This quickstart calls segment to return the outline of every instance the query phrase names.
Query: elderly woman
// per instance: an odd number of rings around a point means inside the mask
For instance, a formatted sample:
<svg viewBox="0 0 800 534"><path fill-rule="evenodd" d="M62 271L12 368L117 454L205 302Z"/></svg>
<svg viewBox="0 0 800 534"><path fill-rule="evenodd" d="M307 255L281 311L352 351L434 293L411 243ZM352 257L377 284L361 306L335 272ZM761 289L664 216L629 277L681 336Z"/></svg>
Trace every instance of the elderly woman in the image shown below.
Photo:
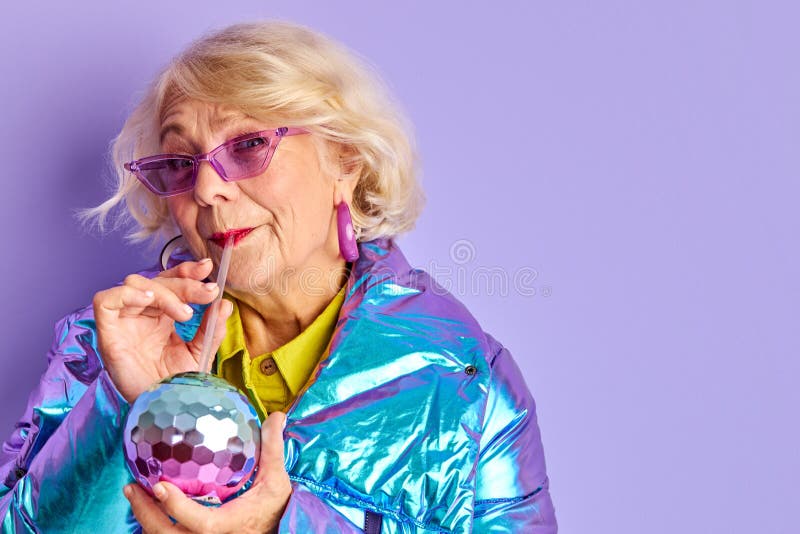
<svg viewBox="0 0 800 534"><path fill-rule="evenodd" d="M179 532L556 532L533 399L507 349L485 332L465 308L424 272L411 268L392 238L412 227L422 205L410 140L380 83L343 48L304 27L272 22L235 25L196 41L162 71L125 124L112 149L120 177L115 195L91 213L103 219L114 206L124 205L137 224L136 238L181 236L162 254L161 269L129 275L122 284L96 294L92 303L58 322L47 371L4 449L0 509L5 531ZM249 490L217 507L204 507L165 481L154 486L155 499L134 484L123 460L121 427L130 404L152 383L179 372L196 370L209 315L203 312L221 290L215 281L224 243L231 235L235 246L213 340L216 356L214 370L248 396L263 419L261 464Z"/></svg>

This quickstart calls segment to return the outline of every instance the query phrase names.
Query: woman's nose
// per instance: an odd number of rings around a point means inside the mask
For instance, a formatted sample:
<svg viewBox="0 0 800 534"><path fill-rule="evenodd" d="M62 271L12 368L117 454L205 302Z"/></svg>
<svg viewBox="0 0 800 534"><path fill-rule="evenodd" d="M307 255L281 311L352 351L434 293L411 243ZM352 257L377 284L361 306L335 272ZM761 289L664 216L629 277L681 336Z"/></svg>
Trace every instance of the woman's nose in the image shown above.
<svg viewBox="0 0 800 534"><path fill-rule="evenodd" d="M239 189L237 183L225 181L209 161L201 161L199 165L198 172L193 192L196 202L203 206L208 206L230 201L234 201L238 197Z"/></svg>

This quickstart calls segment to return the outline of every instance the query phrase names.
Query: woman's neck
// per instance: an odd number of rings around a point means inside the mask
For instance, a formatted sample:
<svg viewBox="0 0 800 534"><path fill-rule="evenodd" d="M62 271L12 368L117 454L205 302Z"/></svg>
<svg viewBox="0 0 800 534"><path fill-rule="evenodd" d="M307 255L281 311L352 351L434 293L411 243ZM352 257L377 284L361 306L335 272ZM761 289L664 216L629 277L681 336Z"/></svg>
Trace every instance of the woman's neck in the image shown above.
<svg viewBox="0 0 800 534"><path fill-rule="evenodd" d="M321 276L309 276L301 270L280 278L280 284L272 284L273 290L263 295L231 291L231 295L237 299L240 316L246 344L251 357L273 351L296 337L311 324L328 305L347 281L348 273L344 260L339 260L336 265L324 270L318 270Z"/></svg>

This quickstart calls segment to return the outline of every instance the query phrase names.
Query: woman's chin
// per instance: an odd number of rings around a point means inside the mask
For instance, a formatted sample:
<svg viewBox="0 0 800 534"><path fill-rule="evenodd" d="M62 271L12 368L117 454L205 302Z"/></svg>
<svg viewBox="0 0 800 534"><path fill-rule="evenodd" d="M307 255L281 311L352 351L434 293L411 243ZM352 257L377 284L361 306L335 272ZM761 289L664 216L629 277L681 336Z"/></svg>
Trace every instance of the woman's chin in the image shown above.
<svg viewBox="0 0 800 534"><path fill-rule="evenodd" d="M256 295L264 295L270 292L274 286L276 278L276 267L273 256L264 261L260 261L254 253L247 254L244 249L237 259L237 250L234 250L226 283L226 291Z"/></svg>

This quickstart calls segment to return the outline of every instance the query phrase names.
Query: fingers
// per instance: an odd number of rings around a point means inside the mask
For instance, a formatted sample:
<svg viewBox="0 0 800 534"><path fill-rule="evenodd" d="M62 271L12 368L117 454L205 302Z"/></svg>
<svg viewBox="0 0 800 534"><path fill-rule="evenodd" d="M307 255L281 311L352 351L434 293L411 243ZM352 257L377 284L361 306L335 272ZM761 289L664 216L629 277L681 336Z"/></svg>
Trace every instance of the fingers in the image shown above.
<svg viewBox="0 0 800 534"><path fill-rule="evenodd" d="M284 448L283 431L286 419L286 415L281 412L273 412L263 421L261 432L261 451L259 460L258 471L256 478L255 483L265 483L269 484L276 479L282 479L287 476L284 464Z"/></svg>
<svg viewBox="0 0 800 534"><path fill-rule="evenodd" d="M221 530L214 527L215 517L214 509L201 505L185 495L180 489L168 482L159 482L154 487L154 493L168 515L172 517L184 528L180 531L201 532L217 532ZM153 532L161 532L159 529Z"/></svg>
<svg viewBox="0 0 800 534"><path fill-rule="evenodd" d="M154 292L146 289L141 289L129 286L120 286L96 293L93 300L93 305L96 316L107 314L116 314L125 309L141 311L152 304L154 299Z"/></svg>
<svg viewBox="0 0 800 534"><path fill-rule="evenodd" d="M185 532L185 530L176 525L174 525L158 504L140 487L136 484L129 484L122 489L125 496L130 502L133 513L145 532L158 533L168 533Z"/></svg>
<svg viewBox="0 0 800 534"><path fill-rule="evenodd" d="M127 276L122 285L98 292L93 301L95 312L101 316L118 315L132 316L141 315L155 317L165 314L175 321L185 321L190 319L194 312L186 303L208 304L214 299L219 291L217 283L205 283L201 281L208 276L213 268L213 263L209 258L198 262L184 262L173 268L163 272L153 280L134 274Z"/></svg>
<svg viewBox="0 0 800 534"><path fill-rule="evenodd" d="M203 283L199 281L186 278L159 278L151 279L138 275L130 275L125 279L123 287L132 287L143 292L148 291L153 292L153 300L147 309L152 313L163 313L176 321L188 321L194 313L188 302L203 304L210 303L216 296L219 291L219 286L215 283Z"/></svg>

